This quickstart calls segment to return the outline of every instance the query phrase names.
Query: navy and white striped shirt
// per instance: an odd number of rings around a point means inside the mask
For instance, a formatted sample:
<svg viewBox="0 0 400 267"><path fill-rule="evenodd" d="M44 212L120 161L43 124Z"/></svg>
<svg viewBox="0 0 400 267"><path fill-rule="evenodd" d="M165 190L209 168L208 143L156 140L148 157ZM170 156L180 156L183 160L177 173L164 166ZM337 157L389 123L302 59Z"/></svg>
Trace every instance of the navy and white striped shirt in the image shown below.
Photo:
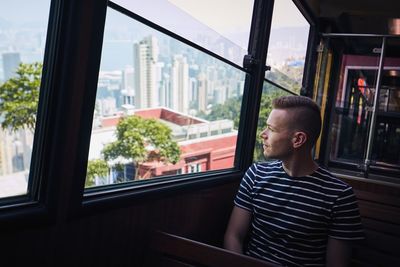
<svg viewBox="0 0 400 267"><path fill-rule="evenodd" d="M284 171L281 160L272 162L254 163L247 171L241 182L239 190L234 201L235 205L249 211L253 214L252 225L249 242L245 251L248 255L287 266L324 266L327 242L328 237L344 240L355 240L364 238L364 234L356 198L352 189L349 185L333 176L326 170L320 167L312 174L304 177L291 177Z"/></svg>

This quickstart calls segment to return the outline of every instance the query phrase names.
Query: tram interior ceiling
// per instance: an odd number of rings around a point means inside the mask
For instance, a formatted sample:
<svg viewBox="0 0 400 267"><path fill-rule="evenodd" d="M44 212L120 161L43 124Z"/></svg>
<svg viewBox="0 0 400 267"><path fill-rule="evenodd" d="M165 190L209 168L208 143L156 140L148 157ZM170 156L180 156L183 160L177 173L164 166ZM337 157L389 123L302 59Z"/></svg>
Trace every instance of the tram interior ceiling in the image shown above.
<svg viewBox="0 0 400 267"><path fill-rule="evenodd" d="M354 0L350 1L342 0L323 0L319 1L309 0L305 0L313 10L315 15L323 22L327 22L332 33L333 32L365 34L400 34L399 15L400 4L399 1L393 0L385 0L381 1L369 0ZM327 32L328 29L322 31Z"/></svg>

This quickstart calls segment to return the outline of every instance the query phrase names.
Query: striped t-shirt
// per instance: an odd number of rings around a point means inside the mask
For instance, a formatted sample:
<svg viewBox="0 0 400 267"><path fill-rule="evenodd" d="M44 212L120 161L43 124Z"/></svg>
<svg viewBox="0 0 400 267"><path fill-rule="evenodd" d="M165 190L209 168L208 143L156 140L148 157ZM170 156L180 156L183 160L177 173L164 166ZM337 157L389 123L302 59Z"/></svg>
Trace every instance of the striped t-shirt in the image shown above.
<svg viewBox="0 0 400 267"><path fill-rule="evenodd" d="M355 240L364 238L364 234L356 198L352 189L349 185L333 176L326 170L320 167L312 174L302 177L291 177L284 171L281 160L272 162L254 163L247 171L241 182L240 187L235 199L235 205L251 212L253 216L249 241L245 250L246 254L286 266L324 266L327 242L328 237L344 240Z"/></svg>

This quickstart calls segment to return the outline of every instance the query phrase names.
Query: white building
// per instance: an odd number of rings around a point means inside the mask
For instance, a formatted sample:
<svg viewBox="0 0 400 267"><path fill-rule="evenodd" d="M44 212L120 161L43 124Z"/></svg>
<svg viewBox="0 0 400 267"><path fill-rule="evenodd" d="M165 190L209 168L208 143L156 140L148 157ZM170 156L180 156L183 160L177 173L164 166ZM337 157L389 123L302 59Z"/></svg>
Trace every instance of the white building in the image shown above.
<svg viewBox="0 0 400 267"><path fill-rule="evenodd" d="M171 89L173 93L173 104L172 109L176 111L184 113L188 113L189 109L189 66L186 57L179 55L175 55L173 58L173 62L171 70Z"/></svg>
<svg viewBox="0 0 400 267"><path fill-rule="evenodd" d="M127 66L122 72L122 88L121 92L122 98L122 104L134 105L134 70L132 66Z"/></svg>
<svg viewBox="0 0 400 267"><path fill-rule="evenodd" d="M27 191L27 185L32 154L33 138L33 132L27 129L19 130L16 132L11 132L7 130L0 129L0 197L4 197L25 194Z"/></svg>
<svg viewBox="0 0 400 267"><path fill-rule="evenodd" d="M204 73L200 73L198 76L198 91L197 89L198 95L197 99L198 103L198 110L204 112L208 111L207 110L208 102L208 81Z"/></svg>
<svg viewBox="0 0 400 267"><path fill-rule="evenodd" d="M158 89L156 76L158 57L159 51L158 42L156 38L152 36L148 36L138 43L134 43L134 65L135 73L134 71L135 97L135 108L147 108L154 107L159 105L158 100Z"/></svg>

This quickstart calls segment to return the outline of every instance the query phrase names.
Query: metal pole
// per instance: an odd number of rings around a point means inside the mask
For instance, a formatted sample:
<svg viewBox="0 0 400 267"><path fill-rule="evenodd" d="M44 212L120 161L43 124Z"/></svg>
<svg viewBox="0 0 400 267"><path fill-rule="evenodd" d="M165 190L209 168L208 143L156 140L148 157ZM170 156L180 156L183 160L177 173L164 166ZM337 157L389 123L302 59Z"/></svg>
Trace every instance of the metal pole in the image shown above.
<svg viewBox="0 0 400 267"><path fill-rule="evenodd" d="M381 79L384 66L383 65L386 41L386 37L382 37L382 44L380 57L379 62L379 66L375 91L371 120L368 137L366 157L365 158L363 169L365 177L368 177L369 168L371 163L371 157L373 145L375 129L376 119L377 113L379 109L379 99L381 83Z"/></svg>

